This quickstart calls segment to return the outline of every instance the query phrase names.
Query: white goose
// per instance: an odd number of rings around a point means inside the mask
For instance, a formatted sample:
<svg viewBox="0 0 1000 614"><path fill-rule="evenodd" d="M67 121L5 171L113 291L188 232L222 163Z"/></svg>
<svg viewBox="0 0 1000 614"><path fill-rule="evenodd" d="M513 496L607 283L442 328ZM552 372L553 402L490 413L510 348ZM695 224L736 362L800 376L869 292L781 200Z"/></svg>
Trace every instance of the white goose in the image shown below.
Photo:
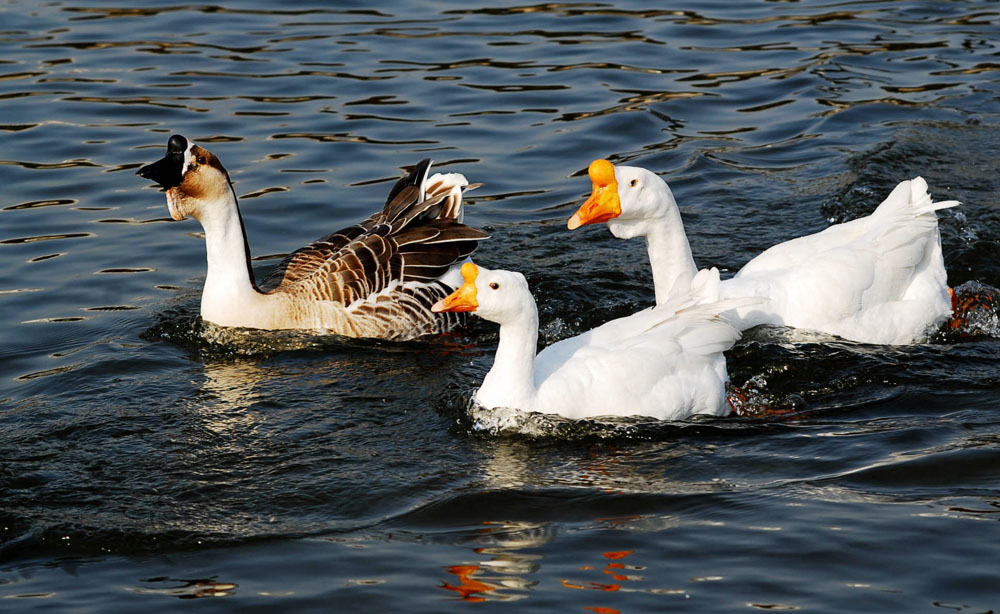
<svg viewBox="0 0 1000 614"><path fill-rule="evenodd" d="M500 407L562 415L574 419L602 416L647 416L659 419L682 419L695 414L724 415L728 413L724 385L727 380L724 351L732 347L740 334L717 313L739 302L697 304L692 299L679 299L607 323L584 334L555 343L536 355L538 320L536 305L522 274L508 271L488 270L470 262L462 265L463 286L433 306L434 311L471 312L500 325L500 338L493 365L475 395L476 402L488 409Z"/></svg>
<svg viewBox="0 0 1000 614"><path fill-rule="evenodd" d="M458 266L488 234L462 224L462 191L472 188L461 174L436 174L428 178L430 160L422 161L393 187L383 210L357 225L332 233L290 254L258 285L250 267L249 248L239 206L227 172L214 154L176 134L169 139L165 158L142 168L136 173L163 186L172 219L181 221L187 214L199 220L205 230L208 270L201 302L201 317L218 325L268 329L311 329L348 336L406 339L445 331L457 323L458 318L431 312L429 307L461 283Z"/></svg>
<svg viewBox="0 0 1000 614"><path fill-rule="evenodd" d="M925 181L919 177L901 182L870 216L831 226L823 231L775 245L747 263L732 279L721 281L721 298L758 296L767 300L760 304L735 310L733 323L741 330L765 323L819 331L860 342L886 344L907 344L923 341L951 316L953 295L947 284L935 211L960 204L956 201L932 202ZM570 230L589 223L606 222L612 233L619 238L646 237L658 305L686 289L697 272L676 203L668 186L659 176L643 168L612 165L608 160L595 160L588 169L594 188L591 196L567 222Z"/></svg>

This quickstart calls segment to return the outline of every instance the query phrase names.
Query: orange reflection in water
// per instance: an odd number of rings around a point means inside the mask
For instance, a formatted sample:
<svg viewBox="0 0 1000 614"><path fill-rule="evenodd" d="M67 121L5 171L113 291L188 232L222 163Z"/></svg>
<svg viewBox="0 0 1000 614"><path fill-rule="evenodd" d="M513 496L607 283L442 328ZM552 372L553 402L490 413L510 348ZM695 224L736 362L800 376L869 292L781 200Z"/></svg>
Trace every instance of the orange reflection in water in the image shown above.
<svg viewBox="0 0 1000 614"><path fill-rule="evenodd" d="M603 483L608 484L601 490L606 494L614 494L619 495L624 494L623 491L612 486L614 483L616 474L613 470L614 466L618 464L619 460L614 454L618 449L614 446L608 446L607 449L610 453L603 451L599 452L595 450L591 452L590 472L585 472L580 474L580 479L585 482L599 485Z"/></svg>
<svg viewBox="0 0 1000 614"><path fill-rule="evenodd" d="M536 548L551 540L551 532L546 525L527 523L483 521L482 526L474 529L471 534L476 537L477 547L473 549L477 560L454 565L447 568L447 572L455 576L457 581L442 581L439 587L457 594L462 601L514 601L528 597L532 588L539 582L531 577L538 571L542 555L524 551Z"/></svg>
<svg viewBox="0 0 1000 614"><path fill-rule="evenodd" d="M619 563L609 562L605 568L603 573L610 575L617 581L627 581L633 578L620 572L625 569L625 564ZM633 553L635 551L619 551L617 552L607 552L603 553L604 557L611 560L616 560L623 559Z"/></svg>
<svg viewBox="0 0 1000 614"><path fill-rule="evenodd" d="M630 567L620 561L633 554L634 550L616 551L603 552L602 555L607 561L601 572L609 576L615 581L609 583L594 581L584 583L576 582L564 578L561 583L564 588L580 590L594 590L606 592L630 591L623 584L627 582L643 580L642 576L627 574L625 571L643 569L640 567ZM602 614L618 614L619 610L604 606L586 606L584 609ZM584 565L579 568L583 571L597 571L594 565Z"/></svg>
<svg viewBox="0 0 1000 614"><path fill-rule="evenodd" d="M606 558L614 560L622 559L630 555L635 551L630 550L628 551L606 552L602 554Z"/></svg>
<svg viewBox="0 0 1000 614"><path fill-rule="evenodd" d="M476 572L480 570L480 566L476 565L456 565L448 568L448 573L455 575L460 583L454 584L446 582L442 582L442 588L458 593L463 601L478 602L487 600L483 595L496 590L499 586L484 582L471 577Z"/></svg>

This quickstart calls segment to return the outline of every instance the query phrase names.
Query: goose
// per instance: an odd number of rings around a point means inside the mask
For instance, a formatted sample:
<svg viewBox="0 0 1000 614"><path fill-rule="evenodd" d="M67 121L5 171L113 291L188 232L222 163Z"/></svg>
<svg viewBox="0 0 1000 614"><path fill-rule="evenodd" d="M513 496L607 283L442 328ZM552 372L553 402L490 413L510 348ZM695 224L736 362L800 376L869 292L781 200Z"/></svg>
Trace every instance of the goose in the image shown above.
<svg viewBox="0 0 1000 614"><path fill-rule="evenodd" d="M585 333L552 344L536 355L539 314L524 275L512 271L490 270L467 261L460 269L464 284L432 307L435 312L473 312L484 319L500 324L500 335L493 365L474 395L475 401L488 410L500 407L559 415L572 419L602 416L642 416L666 420L680 420L695 414L722 415L729 413L725 390L727 378L724 353L741 337L737 330L717 314L739 302L699 303L689 297L678 297L662 304L604 324Z"/></svg>
<svg viewBox="0 0 1000 614"><path fill-rule="evenodd" d="M720 298L760 296L765 302L726 313L741 331L763 323L808 329L863 343L902 345L926 341L951 314L953 291L948 287L935 211L960 204L955 200L932 202L925 180L918 177L900 183L871 215L829 227L820 232L775 245L749 261L734 277L721 281ZM595 160L587 170L593 185L592 194L566 224L572 230L587 224L605 222L617 238L645 237L653 274L656 301L659 305L687 287L698 273L673 195L663 179L645 168L614 165L606 160Z"/></svg>
<svg viewBox="0 0 1000 614"><path fill-rule="evenodd" d="M462 192L473 187L461 173L428 175L431 161L424 159L394 185L383 209L360 223L328 235L289 254L274 270L258 283L253 276L245 227L228 173L215 155L179 134L169 137L165 158L138 169L137 174L164 187L169 213L177 222L191 215L204 227L207 252L207 276L202 294L200 313L204 320L222 326L271 330L306 329L347 336L404 340L452 329L460 319L430 312L431 305L460 285L459 266L488 234L463 224Z"/></svg>

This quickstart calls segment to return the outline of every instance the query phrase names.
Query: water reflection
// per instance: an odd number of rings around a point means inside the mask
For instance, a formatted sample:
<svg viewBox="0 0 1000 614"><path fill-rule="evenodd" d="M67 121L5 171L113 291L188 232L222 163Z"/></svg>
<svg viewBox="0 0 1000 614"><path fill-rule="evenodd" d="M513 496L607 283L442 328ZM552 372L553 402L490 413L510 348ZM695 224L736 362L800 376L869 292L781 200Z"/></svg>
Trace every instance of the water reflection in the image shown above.
<svg viewBox="0 0 1000 614"><path fill-rule="evenodd" d="M477 555L490 558L479 559L475 564L464 563L447 567L448 573L454 575L457 580L441 582L441 588L456 593L462 601L478 602L487 601L512 601L526 598L539 581L529 578L540 569L542 555L521 550L537 548L553 540L553 528L545 524L485 521L475 540L480 545L472 551Z"/></svg>
<svg viewBox="0 0 1000 614"><path fill-rule="evenodd" d="M13 245L40 242L43 241L97 237L92 233L87 232L85 233L72 233L45 235L13 238L0 240L0 245Z"/></svg>
<svg viewBox="0 0 1000 614"><path fill-rule="evenodd" d="M509 601L527 598L531 592L540 588L538 578L544 576L560 576L559 587L575 591L598 591L602 593L642 593L688 597L688 590L677 587L656 587L647 585L646 565L641 563L643 555L635 550L604 551L583 559L579 565L570 571L542 570L545 566L544 557L539 551L557 541L557 533L552 526L535 523L484 521L475 542L481 545L472 551L481 558L473 562L464 562L447 567L447 573L453 575L454 579L440 581L440 588L455 593L459 600L468 602ZM617 610L608 606L607 597L593 600L603 603L583 607L595 612L613 612ZM602 526L613 527L621 523L616 518L597 522ZM720 579L716 577L688 579L699 582Z"/></svg>
<svg viewBox="0 0 1000 614"><path fill-rule="evenodd" d="M607 494L642 493L668 493L717 490L716 485L698 485L680 481L663 472L663 464L683 457L689 452L685 446L673 446L672 450L657 449L658 471L650 471L641 464L633 461L642 455L645 445L629 444L628 449L620 449L614 445L594 445L585 452L579 453L568 459L563 455L555 466L554 459L538 451L535 444L504 440L497 440L484 469L486 483L491 488L513 488L549 486L584 488Z"/></svg>
<svg viewBox="0 0 1000 614"><path fill-rule="evenodd" d="M75 199L50 199L46 200L43 200L21 203L4 207L0 210L7 211L25 209L32 209L44 207L76 204L78 201Z"/></svg>
<svg viewBox="0 0 1000 614"><path fill-rule="evenodd" d="M234 595L239 585L231 582L221 582L214 579L178 579L162 577L141 580L147 583L166 583L175 584L175 586L160 588L128 588L134 592L143 594L172 596L182 599L195 599L209 597L224 597Z"/></svg>
<svg viewBox="0 0 1000 614"><path fill-rule="evenodd" d="M959 586L968 560L990 559L982 531L998 519L991 396L997 387L997 307L979 310L946 341L896 354L828 343L749 337L733 355L731 374L779 400L801 394L812 417L803 423L732 419L672 424L571 425L542 419L510 434L494 416L476 416L484 430L465 429L428 407L444 389L476 386L489 366L496 329L475 336L469 348L441 356L438 342L401 347L215 331L195 323L204 249L166 219L161 197L137 185L131 171L174 130L219 142L254 213L246 220L261 254L281 254L314 237L310 219L336 229L361 219L417 150L450 148L447 162L490 187L470 213L499 237L481 256L524 271L539 292L547 343L648 303L646 254L603 233L572 239L563 232L567 208L579 204L588 160L607 157L661 171L675 188L700 264L734 270L769 245L812 231L851 209L824 211L827 195L858 187L881 193L885 183L918 172L963 203L963 219L942 216L943 247L954 285L973 279L1000 286L995 180L997 89L995 11L971 1L934 3L903 1L839 6L798 2L718 3L687 11L577 2L513 6L390 3L362 10L280 7L261 3L124 8L16 2L5 5L0 130L4 136L0 293L9 377L0 398L17 411L0 414L0 540L29 536L7 554L17 558L55 557L70 534L75 552L170 552L192 548L206 534L224 546L268 536L259 551L231 550L249 565L276 563L268 579L277 587L350 575L403 559L407 582L366 589L390 602L433 611L418 600L530 600L568 611L641 612L651 592L691 588L685 560L672 554L692 550L711 562L716 612L751 598L729 579L746 571L748 556L803 535L793 555L767 559L774 573L802 579L831 610L852 611L810 546L822 549L816 517L834 516L855 538L834 545L870 544L856 561L836 563L853 579L892 585L891 572L923 587ZM50 609L72 609L105 586L120 600L122 584L173 599L240 593L241 607L265 609L274 598L246 590L247 580L181 571L124 574L136 561L103 558L55 589ZM446 533L451 557L441 562L440 549L376 538L363 557L304 562L274 546L339 528L348 539L430 499L430 509L415 524ZM909 612L926 606L933 589L923 588L883 608ZM951 454L941 448L973 432L986 437L978 453ZM761 590L750 607L782 603L781 591ZM181 316L136 337L175 304ZM812 503L815 515L786 511L787 499ZM691 545L689 527L723 520ZM20 591L50 595L54 584L39 582ZM898 555L883 573L879 551ZM438 502L470 503L456 515ZM286 609L305 609L302 590ZM930 457L909 463L896 450ZM873 202L860 192L846 204Z"/></svg>
<svg viewBox="0 0 1000 614"><path fill-rule="evenodd" d="M578 572L584 572L571 579L563 579L560 584L563 588L575 590L596 591L611 593L644 592L660 595L674 595L688 597L687 590L679 588L655 588L637 585L647 580L642 573L646 569L646 565L636 564L635 559L628 559L635 551L621 551L601 552L601 559L595 559L596 564L586 563L579 567ZM617 609L597 605L585 608L595 612L617 612Z"/></svg>
<svg viewBox="0 0 1000 614"><path fill-rule="evenodd" d="M259 384L269 378L271 374L257 363L248 361L237 362L210 362L205 364L204 373L205 378L200 388L198 412L207 427L219 434L230 434L250 431L263 422L264 417L252 408L260 400Z"/></svg>
<svg viewBox="0 0 1000 614"><path fill-rule="evenodd" d="M446 581L442 581L442 588L456 592L462 601L478 602L487 601L486 594L498 590L499 584L486 582L470 577L475 573L479 571L480 567L476 565L455 565L448 568L448 573L456 576L458 583L454 584Z"/></svg>

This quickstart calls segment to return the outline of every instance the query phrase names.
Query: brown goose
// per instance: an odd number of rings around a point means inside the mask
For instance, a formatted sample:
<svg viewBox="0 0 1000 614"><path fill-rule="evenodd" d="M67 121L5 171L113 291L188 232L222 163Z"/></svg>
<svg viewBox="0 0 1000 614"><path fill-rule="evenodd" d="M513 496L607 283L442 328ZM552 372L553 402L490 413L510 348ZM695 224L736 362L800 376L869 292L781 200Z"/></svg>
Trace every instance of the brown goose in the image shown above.
<svg viewBox="0 0 1000 614"><path fill-rule="evenodd" d="M313 329L354 337L372 337L401 340L447 331L460 321L452 314L433 313L429 307L461 285L460 264L489 234L463 224L462 192L474 188L461 173L428 175L431 160L423 160L393 186L384 208L359 224L337 231L291 253L260 284L254 280L244 225L228 173L215 155L178 134L169 138L165 158L139 169L136 174L159 183L165 190L170 217L178 221L189 215L199 220L205 231L208 268L201 304L201 317L217 325L267 329Z"/></svg>

